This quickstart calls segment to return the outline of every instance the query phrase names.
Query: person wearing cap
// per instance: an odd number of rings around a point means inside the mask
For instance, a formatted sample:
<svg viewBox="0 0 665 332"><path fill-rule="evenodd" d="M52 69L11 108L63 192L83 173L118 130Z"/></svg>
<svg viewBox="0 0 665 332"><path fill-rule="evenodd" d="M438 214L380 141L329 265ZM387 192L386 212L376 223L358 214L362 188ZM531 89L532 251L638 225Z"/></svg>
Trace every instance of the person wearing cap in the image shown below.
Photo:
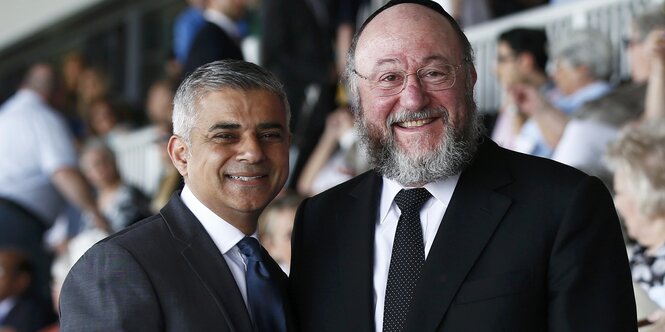
<svg viewBox="0 0 665 332"><path fill-rule="evenodd" d="M439 331L636 331L636 313L630 273L619 224L610 194L600 180L557 162L504 150L482 134L473 94L476 75L470 44L456 22L436 3L423 0L393 0L372 14L358 31L350 48L346 75L357 125L374 169L301 203L293 231L289 293L299 331L411 331L416 332Z"/></svg>

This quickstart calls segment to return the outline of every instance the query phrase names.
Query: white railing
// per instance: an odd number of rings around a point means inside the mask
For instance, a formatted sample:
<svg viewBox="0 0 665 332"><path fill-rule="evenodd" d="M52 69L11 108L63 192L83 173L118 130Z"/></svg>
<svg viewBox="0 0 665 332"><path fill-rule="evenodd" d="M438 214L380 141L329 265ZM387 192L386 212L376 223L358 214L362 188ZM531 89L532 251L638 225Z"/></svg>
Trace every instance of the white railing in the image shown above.
<svg viewBox="0 0 665 332"><path fill-rule="evenodd" d="M496 55L496 40L499 34L509 29L517 27L536 27L545 28L551 43L556 43L557 39L572 30L585 27L591 27L606 33L611 40L616 51L615 71L617 78L625 77L628 71L625 51L621 46L621 39L626 35L632 16L658 4L663 4L663 0L581 0L567 4L543 6L465 29L467 35L475 51L478 80L475 91L479 109L485 111L493 111L499 107L501 98L501 90L493 73Z"/></svg>
<svg viewBox="0 0 665 332"><path fill-rule="evenodd" d="M154 128L148 127L136 130L128 133L115 136L113 140L109 142L116 155L116 161L123 180L127 183L135 186L145 194L151 196L157 189L163 170L163 166L161 157L162 153L159 149L164 148L156 142L159 137L159 132Z"/></svg>

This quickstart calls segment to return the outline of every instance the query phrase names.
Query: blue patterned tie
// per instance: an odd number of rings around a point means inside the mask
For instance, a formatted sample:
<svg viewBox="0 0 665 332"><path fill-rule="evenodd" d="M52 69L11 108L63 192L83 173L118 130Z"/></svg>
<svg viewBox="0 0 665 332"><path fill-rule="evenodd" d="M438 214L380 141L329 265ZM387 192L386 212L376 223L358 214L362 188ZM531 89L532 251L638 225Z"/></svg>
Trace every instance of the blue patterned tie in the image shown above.
<svg viewBox="0 0 665 332"><path fill-rule="evenodd" d="M240 252L247 258L246 284L247 288L247 298L254 327L257 332L286 332L286 325L282 294L274 276L271 277L269 272L263 260L264 256L261 247L256 239L252 237L246 237L237 243Z"/></svg>
<svg viewBox="0 0 665 332"><path fill-rule="evenodd" d="M400 332L405 324L408 311L417 282L421 274L425 259L422 229L419 215L421 207L432 196L425 188L417 188L408 190L402 190L395 196L395 201L401 211L393 244L386 290L384 309L383 332Z"/></svg>

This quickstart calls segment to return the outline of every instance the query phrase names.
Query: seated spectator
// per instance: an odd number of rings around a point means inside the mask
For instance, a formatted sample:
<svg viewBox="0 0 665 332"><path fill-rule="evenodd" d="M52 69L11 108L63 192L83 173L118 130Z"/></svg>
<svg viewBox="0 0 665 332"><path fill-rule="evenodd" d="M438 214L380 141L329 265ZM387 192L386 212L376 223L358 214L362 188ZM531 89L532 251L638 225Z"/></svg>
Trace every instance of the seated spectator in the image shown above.
<svg viewBox="0 0 665 332"><path fill-rule="evenodd" d="M43 235L45 230L53 225L58 215L70 204L93 219L98 227L104 228L108 225L97 207L88 185L77 166L77 158L72 137L61 115L48 105L56 82L52 66L41 63L32 66L19 90L0 107L0 156L0 207L0 246L10 245L26 250L34 267L34 287L38 288L45 298L49 296L48 270L50 259L43 247Z"/></svg>
<svg viewBox="0 0 665 332"><path fill-rule="evenodd" d="M184 179L173 165L167 151L167 147L168 141L172 133L172 129L160 128L160 133L154 143L158 148L161 162L163 168L159 178L157 189L152 196L150 206L152 213L158 213L171 197L175 191L182 188L184 184Z"/></svg>
<svg viewBox="0 0 665 332"><path fill-rule="evenodd" d="M648 83L645 112L642 117L642 121L646 121L665 117L665 16L662 10L662 5L638 17L635 21L631 30L631 35L628 40L630 52L629 56L637 58L641 63L645 63L646 73L648 76Z"/></svg>
<svg viewBox="0 0 665 332"><path fill-rule="evenodd" d="M662 77L662 70L658 69L657 57L652 56L654 52L649 50L653 42L647 37L653 33L658 33L658 28L665 25L665 16L660 8L637 16L632 22L630 32L629 42L626 42L631 74L631 82L621 85L605 96L586 103L571 115L571 119L566 126L552 157L556 160L583 170L588 173L600 177L611 187L612 175L597 156L603 155L608 143L614 139L622 126L641 117L644 112L646 87L644 83L649 79L650 72L658 72Z"/></svg>
<svg viewBox="0 0 665 332"><path fill-rule="evenodd" d="M51 324L56 321L56 316L50 305L29 292L30 285L32 281L33 275L32 267L28 259L27 254L19 250L11 248L0 248L0 331L27 332L34 332Z"/></svg>
<svg viewBox="0 0 665 332"><path fill-rule="evenodd" d="M180 12L176 18L173 27L173 52L177 61L180 66L184 65L194 39L201 28L206 23L203 13L204 5L205 1L201 0L187 0L188 5L187 8Z"/></svg>
<svg viewBox="0 0 665 332"><path fill-rule="evenodd" d="M127 125L122 122L122 116L116 106L112 104L110 100L104 98L93 102L87 112L87 119L90 137L101 139L108 144L118 135L126 134L129 129Z"/></svg>
<svg viewBox="0 0 665 332"><path fill-rule="evenodd" d="M160 126L170 130L172 123L171 119L173 98L175 93L175 86L170 80L158 80L151 84L147 94L146 103L147 116L152 126Z"/></svg>
<svg viewBox="0 0 665 332"><path fill-rule="evenodd" d="M312 196L343 182L369 169L368 163L362 151L358 148L359 142L353 126L353 115L345 108L340 108L328 116L325 129L315 149L308 160L298 180L298 192L305 196Z"/></svg>
<svg viewBox="0 0 665 332"><path fill-rule="evenodd" d="M530 153L536 155L550 157L562 136L571 114L578 110L584 103L600 98L612 90L608 80L612 72L612 49L611 44L607 37L594 30L573 31L573 32L552 45L553 51L551 57L554 61L553 79L559 94L552 97L551 103L532 86L524 85L513 87L511 91L520 111L524 113L529 119L520 132L524 139L534 142Z"/></svg>
<svg viewBox="0 0 665 332"><path fill-rule="evenodd" d="M172 134L172 104L175 92L175 88L172 82L168 80L158 80L152 84L148 92L146 107L151 126L156 132L156 138L153 144L157 146L158 151L162 168L159 177L156 190L152 195L151 207L152 213L159 213L159 210L167 203L174 191L181 188L184 184L182 176L173 165L167 153L167 144L169 139Z"/></svg>
<svg viewBox="0 0 665 332"><path fill-rule="evenodd" d="M659 305L661 309L648 317L658 325L657 331L665 330L665 259L665 121L660 120L636 126L629 126L623 129L617 140L610 145L607 152L607 160L614 172L615 203L618 211L622 217L629 237L637 242L631 247L632 254L630 261L633 280L646 291L651 300Z"/></svg>
<svg viewBox="0 0 665 332"><path fill-rule="evenodd" d="M91 67L83 70L78 80L77 101L77 109L79 116L83 119L87 119L87 114L86 114L93 102L100 99L108 97L110 86L109 79L102 69Z"/></svg>
<svg viewBox="0 0 665 332"><path fill-rule="evenodd" d="M135 222L151 215L147 198L135 188L123 183L117 168L116 163L115 156L112 150L100 142L91 142L83 150L80 163L82 172L95 189L97 196L97 203L99 208L108 221L112 232L116 232Z"/></svg>
<svg viewBox="0 0 665 332"><path fill-rule="evenodd" d="M547 48L547 35L543 29L514 28L499 35L497 50L496 65L494 69L495 75L505 91L510 91L515 85L522 84L532 86L547 97L553 89L553 85L546 74L546 67L548 59ZM527 119L523 114L519 112L511 95L506 93L492 133L492 139L503 147L528 153L531 146L528 142L522 142L518 140L518 135L524 123Z"/></svg>
<svg viewBox="0 0 665 332"><path fill-rule="evenodd" d="M304 197L291 193L287 193L276 199L268 205L259 218L259 240L272 257L280 266L285 273L289 273L291 254L291 235L297 209Z"/></svg>

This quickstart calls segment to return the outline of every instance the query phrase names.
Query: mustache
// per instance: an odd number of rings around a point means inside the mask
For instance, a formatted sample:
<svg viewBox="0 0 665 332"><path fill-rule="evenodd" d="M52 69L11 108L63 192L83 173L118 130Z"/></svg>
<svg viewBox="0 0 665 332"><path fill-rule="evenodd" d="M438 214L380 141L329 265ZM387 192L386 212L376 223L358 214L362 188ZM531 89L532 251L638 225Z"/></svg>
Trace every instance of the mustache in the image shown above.
<svg viewBox="0 0 665 332"><path fill-rule="evenodd" d="M448 123L449 114L447 109L442 107L440 108L423 108L417 111L401 110L397 112L390 114L386 120L386 126L389 127L396 123L408 121L414 121L426 119L428 118L439 117L443 118L444 123Z"/></svg>

